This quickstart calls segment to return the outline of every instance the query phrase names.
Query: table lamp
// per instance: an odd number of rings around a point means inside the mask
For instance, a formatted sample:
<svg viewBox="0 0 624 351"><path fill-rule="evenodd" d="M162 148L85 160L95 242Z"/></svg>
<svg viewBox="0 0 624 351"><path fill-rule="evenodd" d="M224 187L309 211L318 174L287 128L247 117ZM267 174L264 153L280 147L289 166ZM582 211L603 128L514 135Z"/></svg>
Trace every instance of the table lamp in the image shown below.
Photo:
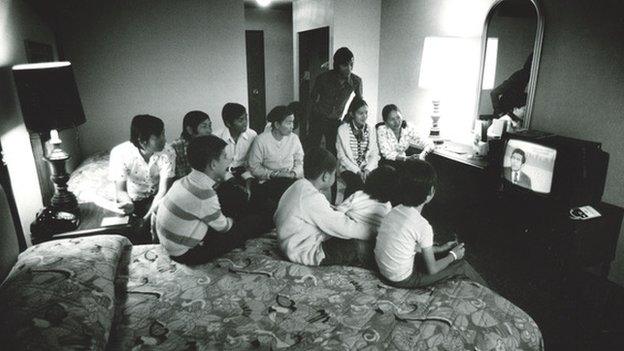
<svg viewBox="0 0 624 351"><path fill-rule="evenodd" d="M50 62L42 63L17 65L12 67L13 75L25 125L30 132L39 134L42 139L46 140L49 133L52 150L43 158L49 163L52 175L51 179L54 184L54 193L49 205L39 212L36 219L31 225L32 240L34 244L44 241L55 234L75 230L80 222L80 213L75 195L67 189L67 182L69 178L65 163L70 156L62 149L58 131L82 124L86 121L70 62Z"/></svg>

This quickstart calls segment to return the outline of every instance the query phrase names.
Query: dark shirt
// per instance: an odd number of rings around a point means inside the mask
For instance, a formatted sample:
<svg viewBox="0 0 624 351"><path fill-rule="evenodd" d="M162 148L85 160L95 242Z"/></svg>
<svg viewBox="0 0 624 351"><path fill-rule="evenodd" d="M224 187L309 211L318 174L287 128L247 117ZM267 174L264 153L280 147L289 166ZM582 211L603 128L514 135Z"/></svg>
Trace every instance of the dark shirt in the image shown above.
<svg viewBox="0 0 624 351"><path fill-rule="evenodd" d="M318 75L311 93L311 101L313 102L312 111L314 114L322 116L329 119L340 119L346 103L351 93L355 92L356 96L362 97L362 79L358 76L352 73L347 79L336 70L331 70Z"/></svg>
<svg viewBox="0 0 624 351"><path fill-rule="evenodd" d="M491 97L494 113L496 117L509 113L512 113L514 108L526 105L527 95L525 89L529 79L529 72L526 70L520 70L516 72L501 84L491 91Z"/></svg>

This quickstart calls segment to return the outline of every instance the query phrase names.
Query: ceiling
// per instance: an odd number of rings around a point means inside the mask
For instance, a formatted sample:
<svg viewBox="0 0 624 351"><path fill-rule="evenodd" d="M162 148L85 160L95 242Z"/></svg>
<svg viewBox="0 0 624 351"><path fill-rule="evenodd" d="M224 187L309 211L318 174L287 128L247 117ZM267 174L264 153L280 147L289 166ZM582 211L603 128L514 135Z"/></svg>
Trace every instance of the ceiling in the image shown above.
<svg viewBox="0 0 624 351"><path fill-rule="evenodd" d="M293 0L271 0L271 1L270 5L266 8L277 10L292 10L292 4ZM258 4L256 0L244 0L245 9L246 8L263 8L258 5Z"/></svg>

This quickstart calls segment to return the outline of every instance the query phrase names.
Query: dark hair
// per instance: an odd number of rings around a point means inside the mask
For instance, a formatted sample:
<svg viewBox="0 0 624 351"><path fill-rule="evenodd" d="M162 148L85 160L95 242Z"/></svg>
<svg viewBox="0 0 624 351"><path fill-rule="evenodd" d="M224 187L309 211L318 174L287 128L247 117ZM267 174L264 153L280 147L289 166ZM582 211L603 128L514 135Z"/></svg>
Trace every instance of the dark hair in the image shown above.
<svg viewBox="0 0 624 351"><path fill-rule="evenodd" d="M524 65L523 66L523 70L529 71L531 69L533 58L533 52L531 52L525 61Z"/></svg>
<svg viewBox="0 0 624 351"><path fill-rule="evenodd" d="M354 56L352 52L346 47L341 47L334 53L333 58L333 67L334 69L338 69L340 65L343 65L349 63Z"/></svg>
<svg viewBox="0 0 624 351"><path fill-rule="evenodd" d="M221 113L222 119L224 123L227 127L232 124L234 120L246 113L246 109L243 105L236 103L229 102L225 104L223 108Z"/></svg>
<svg viewBox="0 0 624 351"><path fill-rule="evenodd" d="M368 106L366 102L361 97L355 96L351 102L348 108L347 113L343 120L346 123L351 123L353 120L353 114L359 109L364 106Z"/></svg>
<svg viewBox="0 0 624 351"><path fill-rule="evenodd" d="M393 205L396 201L396 194L398 189L396 189L397 175L395 168L388 166L383 166L372 170L367 177L363 187L363 192L369 195L373 199L383 203L390 201Z"/></svg>
<svg viewBox="0 0 624 351"><path fill-rule="evenodd" d="M198 125L207 119L210 120L210 118L208 114L204 112L197 110L188 112L183 119L183 126L182 130L181 137L187 141L191 141L192 135L187 132L187 127L191 127L191 128L196 134Z"/></svg>
<svg viewBox="0 0 624 351"><path fill-rule="evenodd" d="M288 116L293 115L292 111L289 110L288 107L282 105L278 105L271 110L267 116L267 121L272 123L272 125L276 122L282 123Z"/></svg>
<svg viewBox="0 0 624 351"><path fill-rule="evenodd" d="M163 133L164 129L164 124L162 120L154 116L145 114L143 114L134 116L131 123L130 140L137 148L142 149L140 142L144 142L149 140L152 135L159 136Z"/></svg>
<svg viewBox="0 0 624 351"><path fill-rule="evenodd" d="M419 160L411 160L404 163L401 169L399 183L400 192L397 193L397 204L401 204L405 206L417 207L424 203L432 188L435 188L437 181L437 175L435 170L432 165L425 161Z"/></svg>
<svg viewBox="0 0 624 351"><path fill-rule="evenodd" d="M518 154L522 156L522 163L524 164L526 161L526 155L524 151L521 149L517 148L512 151L512 155L514 154Z"/></svg>
<svg viewBox="0 0 624 351"><path fill-rule="evenodd" d="M303 165L304 169L304 174L305 178L312 180L317 179L322 173L327 172L331 172L335 171L337 166L337 162L336 157L324 148L313 148L305 153Z"/></svg>
<svg viewBox="0 0 624 351"><path fill-rule="evenodd" d="M292 113L294 116L294 127L292 128L296 129L298 127L300 118L303 118L303 114L305 113L303 104L301 102L297 101L292 101L287 107Z"/></svg>
<svg viewBox="0 0 624 351"><path fill-rule="evenodd" d="M400 111L398 107L394 104L388 104L387 106L386 104L382 110L382 118L385 124L388 118L390 113L394 111L398 112ZM401 128L406 128L407 124L405 120L403 120L401 126Z"/></svg>
<svg viewBox="0 0 624 351"><path fill-rule="evenodd" d="M206 136L200 136L192 139L187 147L187 156L189 164L192 168L200 171L204 171L209 163L214 160L218 160L227 145L225 141L213 135L208 135Z"/></svg>

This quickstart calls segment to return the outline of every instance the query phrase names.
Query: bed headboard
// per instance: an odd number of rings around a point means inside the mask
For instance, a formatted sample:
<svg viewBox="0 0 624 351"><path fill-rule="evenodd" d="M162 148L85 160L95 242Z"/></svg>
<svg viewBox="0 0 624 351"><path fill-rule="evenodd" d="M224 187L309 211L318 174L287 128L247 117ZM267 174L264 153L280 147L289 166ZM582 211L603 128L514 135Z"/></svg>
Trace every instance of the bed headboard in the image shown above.
<svg viewBox="0 0 624 351"><path fill-rule="evenodd" d="M5 192L0 184L0 284L4 279L16 261L17 256L19 252L19 248L18 239Z"/></svg>

